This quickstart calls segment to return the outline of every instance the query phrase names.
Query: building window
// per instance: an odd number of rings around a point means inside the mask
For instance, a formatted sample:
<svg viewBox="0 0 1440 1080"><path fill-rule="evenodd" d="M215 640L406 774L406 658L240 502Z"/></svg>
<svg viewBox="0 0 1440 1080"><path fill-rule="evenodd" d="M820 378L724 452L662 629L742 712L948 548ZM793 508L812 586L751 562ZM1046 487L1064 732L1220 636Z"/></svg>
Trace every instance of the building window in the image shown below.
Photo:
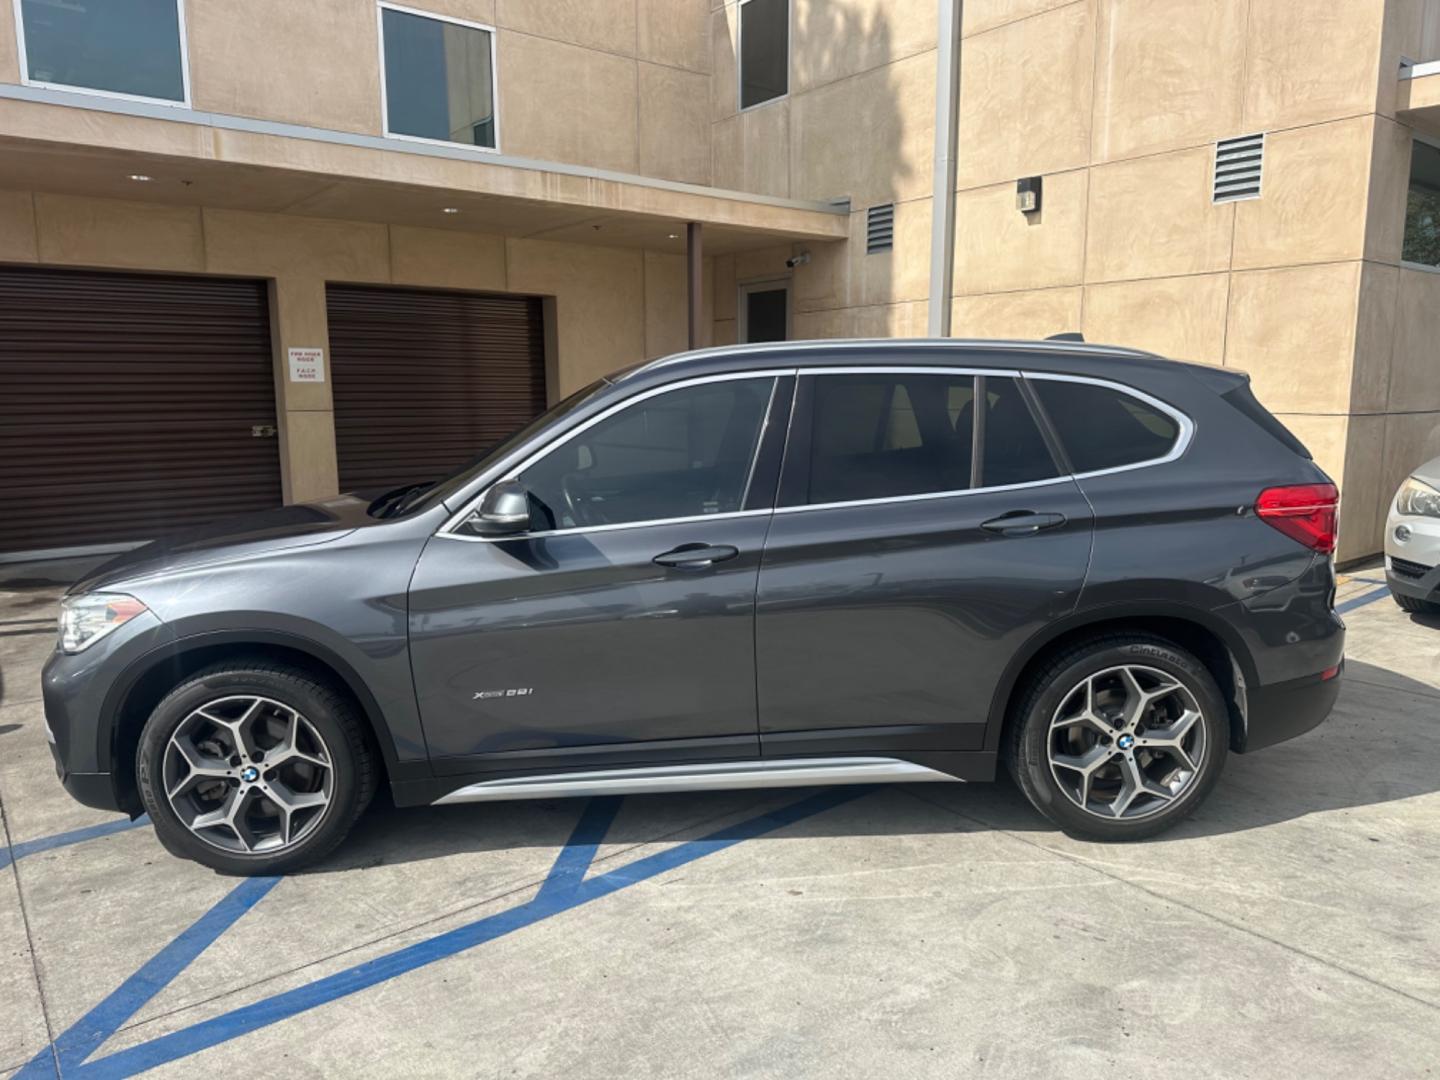
<svg viewBox="0 0 1440 1080"><path fill-rule="evenodd" d="M18 0L18 41L22 71L26 84L107 94L180 105L189 105L182 0Z"/></svg>
<svg viewBox="0 0 1440 1080"><path fill-rule="evenodd" d="M1416 140L1413 144L1406 215L1402 259L1407 262L1440 268L1440 147Z"/></svg>
<svg viewBox="0 0 1440 1080"><path fill-rule="evenodd" d="M495 77L494 32L490 27L381 3L380 16L382 50L382 98L386 135L440 142L459 143L486 149L498 149Z"/></svg>
<svg viewBox="0 0 1440 1080"><path fill-rule="evenodd" d="M789 0L742 0L739 7L740 77L740 109L746 109L786 95L788 90L789 28Z"/></svg>

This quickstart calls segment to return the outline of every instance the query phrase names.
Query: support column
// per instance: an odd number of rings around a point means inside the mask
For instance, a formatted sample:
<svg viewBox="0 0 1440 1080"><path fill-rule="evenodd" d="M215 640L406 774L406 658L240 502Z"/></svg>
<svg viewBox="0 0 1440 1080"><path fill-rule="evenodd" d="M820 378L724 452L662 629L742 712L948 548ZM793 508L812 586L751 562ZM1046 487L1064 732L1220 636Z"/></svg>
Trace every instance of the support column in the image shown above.
<svg viewBox="0 0 1440 1080"><path fill-rule="evenodd" d="M938 0L938 31L935 135L933 169L931 258L927 333L932 337L948 337L951 332L951 295L953 288L954 223L960 54L961 0Z"/></svg>
<svg viewBox="0 0 1440 1080"><path fill-rule="evenodd" d="M688 348L692 350L699 348L702 342L703 292L703 274L702 225L697 222L689 222L687 226Z"/></svg>
<svg viewBox="0 0 1440 1080"><path fill-rule="evenodd" d="M324 278L318 276L282 275L271 281L271 318L275 355L275 386L283 500L287 504L329 497L339 491L333 407L330 384L330 358ZM288 348L322 348L324 382L292 382L289 377Z"/></svg>

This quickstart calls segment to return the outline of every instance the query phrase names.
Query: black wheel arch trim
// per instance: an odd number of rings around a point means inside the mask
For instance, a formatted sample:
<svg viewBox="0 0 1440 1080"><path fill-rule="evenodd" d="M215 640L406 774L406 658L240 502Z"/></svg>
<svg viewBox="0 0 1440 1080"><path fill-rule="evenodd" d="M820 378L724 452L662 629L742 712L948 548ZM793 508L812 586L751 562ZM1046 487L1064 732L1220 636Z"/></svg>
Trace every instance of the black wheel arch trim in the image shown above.
<svg viewBox="0 0 1440 1080"><path fill-rule="evenodd" d="M208 631L171 639L142 654L128 665L106 694L97 723L96 737L98 760L117 765L115 750L117 730L116 722L126 701L139 682L161 664L182 659L193 652L218 646L276 646L302 653L334 672L358 701L373 731L391 781L425 779L432 775L428 761L402 762L395 751L395 741L388 722L373 693L354 667L328 647L302 635L266 629Z"/></svg>
<svg viewBox="0 0 1440 1080"><path fill-rule="evenodd" d="M1160 601L1135 601L1114 603L1074 612L1049 624L1028 639L1015 653L1002 673L993 696L987 720L984 749L991 751L998 750L1009 709L1021 675L1034 659L1060 638L1091 627L1131 619L1161 618L1187 622L1209 632L1223 644L1250 687L1258 682L1254 662L1239 633L1214 611L1174 602Z"/></svg>

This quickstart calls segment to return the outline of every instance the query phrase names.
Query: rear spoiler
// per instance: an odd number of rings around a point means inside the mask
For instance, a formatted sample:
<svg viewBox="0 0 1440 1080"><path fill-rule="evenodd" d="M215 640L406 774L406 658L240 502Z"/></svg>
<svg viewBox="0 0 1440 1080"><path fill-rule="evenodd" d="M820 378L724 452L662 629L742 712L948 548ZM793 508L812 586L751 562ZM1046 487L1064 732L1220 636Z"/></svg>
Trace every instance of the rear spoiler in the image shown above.
<svg viewBox="0 0 1440 1080"><path fill-rule="evenodd" d="M1248 372L1206 364L1184 363L1185 367L1194 378L1213 392L1223 395L1239 388L1248 386L1251 380Z"/></svg>

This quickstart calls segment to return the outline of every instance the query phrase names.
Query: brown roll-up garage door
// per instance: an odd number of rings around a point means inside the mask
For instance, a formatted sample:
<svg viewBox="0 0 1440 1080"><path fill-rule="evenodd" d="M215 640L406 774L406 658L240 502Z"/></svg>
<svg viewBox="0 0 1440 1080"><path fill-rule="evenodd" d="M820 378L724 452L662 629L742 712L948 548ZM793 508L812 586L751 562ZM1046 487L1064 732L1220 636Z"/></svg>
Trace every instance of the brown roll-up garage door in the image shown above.
<svg viewBox="0 0 1440 1080"><path fill-rule="evenodd" d="M332 381L340 489L344 491L384 488L435 479L458 467L530 420L545 407L543 316L539 299L432 291L332 285L327 289Z"/></svg>
<svg viewBox="0 0 1440 1080"><path fill-rule="evenodd" d="M0 266L0 554L97 545L160 537L181 527L281 504L272 350L265 283L257 281Z"/></svg>

